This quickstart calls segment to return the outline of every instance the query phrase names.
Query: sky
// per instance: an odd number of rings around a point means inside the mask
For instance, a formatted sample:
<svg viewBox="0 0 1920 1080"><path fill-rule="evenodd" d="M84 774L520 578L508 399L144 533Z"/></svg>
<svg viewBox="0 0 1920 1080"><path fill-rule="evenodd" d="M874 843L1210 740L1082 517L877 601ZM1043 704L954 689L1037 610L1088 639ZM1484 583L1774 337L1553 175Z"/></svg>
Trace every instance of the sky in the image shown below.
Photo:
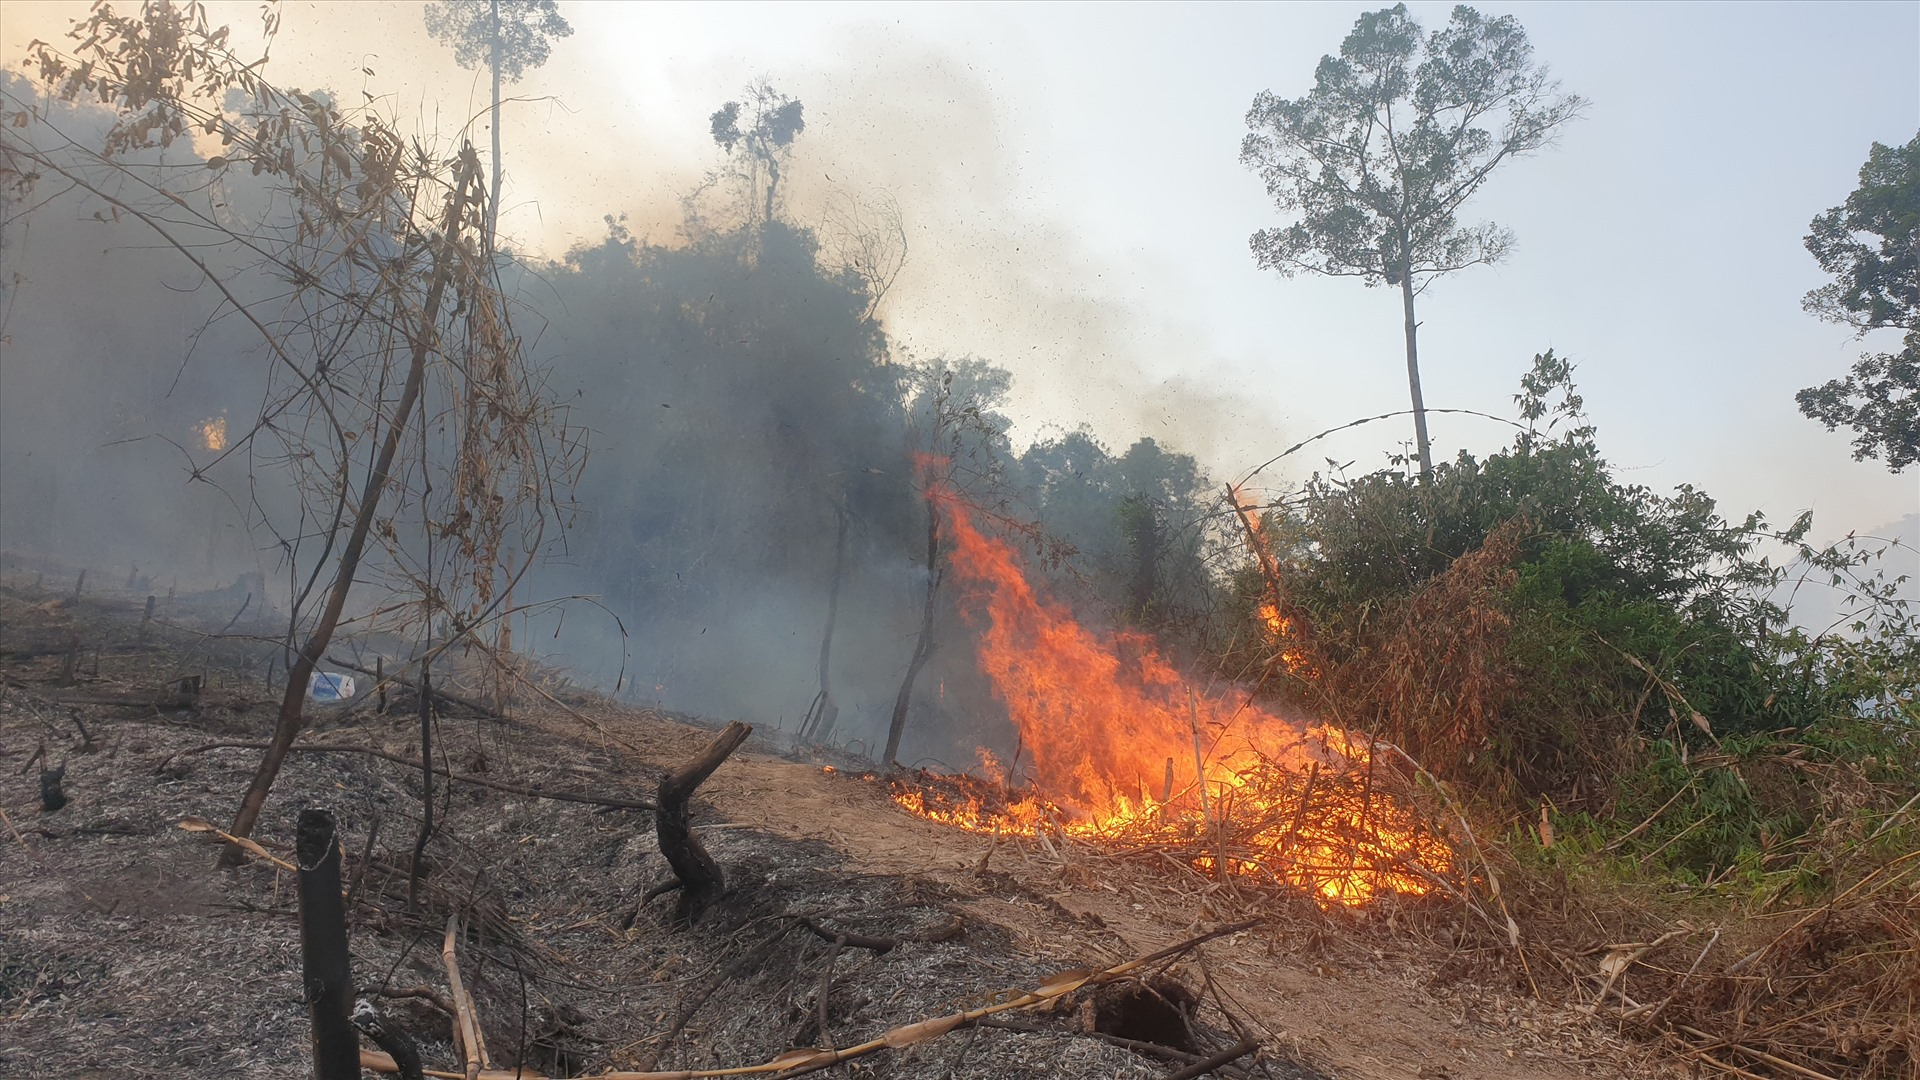
<svg viewBox="0 0 1920 1080"><path fill-rule="evenodd" d="M562 4L577 33L517 86L502 123L507 175L501 233L529 256L552 257L604 235L603 215L624 215L636 235L672 242L681 199L717 161L706 117L759 76L805 103L807 123L791 166L790 215L807 224L840 200L898 203L908 234L907 266L881 309L893 341L913 354L977 354L1014 371L1016 438L1087 425L1117 449L1143 433L1195 454L1219 477L1236 477L1299 439L1357 418L1408 406L1398 295L1347 279L1281 278L1254 266L1248 235L1283 221L1237 152L1256 92L1298 97L1367 5ZM1716 496L1730 517L1758 508L1781 523L1810 508L1823 540L1920 514L1920 474L1851 460L1850 440L1798 415L1793 392L1843 374L1866 343L1801 311L1800 297L1824 279L1802 244L1809 220L1853 191L1871 142L1904 143L1920 129L1920 4L1486 4L1483 13L1516 15L1554 75L1591 104L1553 148L1502 167L1462 215L1509 226L1519 243L1506 263L1442 278L1420 300L1420 352L1427 405L1510 415L1518 378L1544 348L1570 357L1604 451L1626 479L1663 490L1688 482ZM419 4L286 2L268 74L283 85L330 88L444 138L468 125L484 148L487 84L426 35ZM1410 438L1410 423L1395 419L1331 437L1262 477L1295 482L1330 458L1363 472ZM55 38L87 5L14 0L0 7L0 62L16 67L29 38ZM1434 416L1435 457L1499 447L1510 431L1484 419ZM209 15L254 42L259 4L211 2ZM1444 24L1448 5L1409 5L1427 27Z"/></svg>

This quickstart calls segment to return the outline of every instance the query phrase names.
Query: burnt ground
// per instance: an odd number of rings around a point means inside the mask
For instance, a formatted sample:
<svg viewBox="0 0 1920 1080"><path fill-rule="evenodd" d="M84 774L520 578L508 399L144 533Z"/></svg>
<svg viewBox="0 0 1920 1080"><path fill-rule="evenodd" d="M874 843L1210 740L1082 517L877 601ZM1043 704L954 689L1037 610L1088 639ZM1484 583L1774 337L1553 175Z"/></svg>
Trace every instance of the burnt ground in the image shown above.
<svg viewBox="0 0 1920 1080"><path fill-rule="evenodd" d="M908 816L849 760L830 773L763 731L718 769L694 799L695 830L728 873L730 893L691 930L674 926L672 896L641 900L668 872L648 814L438 781L429 873L410 905L405 871L421 821L419 772L364 753L295 752L279 779L255 837L286 858L300 808L325 805L339 815L352 894L354 978L420 1041L429 1068L454 1066L439 944L450 913L466 919L458 948L493 1059L566 1076L640 1067L709 1068L756 1064L794 1046L821 1045L822 989L829 1040L841 1046L1042 984L1061 969L1106 967L1252 913L1266 923L1205 945L1140 981L836 1066L836 1072L881 1078L1153 1078L1233 1041L1236 1023L1263 1047L1224 1074L1294 1080L1439 1080L1652 1076L1665 1071L1577 1013L1533 1002L1508 974L1444 944L1447 914L1404 905L1329 916L1290 898L1236 893L1177 868L1118 861L1099 852L974 837ZM234 615L245 587L162 600L143 635L144 582L72 596L73 582L40 564L0 560L0 803L17 834L0 835L0 1076L139 1077L306 1075L309 1067L292 876L262 861L216 871L217 841L178 826L184 818L229 821L260 751L214 744L265 740L277 700L268 690L270 647L241 635L271 628ZM438 721L440 752L454 771L513 786L628 799L649 797L663 772L694 755L713 735L697 724L619 706L555 682L504 720L448 713ZM381 716L364 693L353 706L321 708L302 742L418 754L413 703L398 689ZM833 947L802 922L900 941L888 952ZM61 766L64 807L43 811L40 773ZM197 698L162 692L198 675ZM1128 1048L1118 1038L1181 1046Z"/></svg>

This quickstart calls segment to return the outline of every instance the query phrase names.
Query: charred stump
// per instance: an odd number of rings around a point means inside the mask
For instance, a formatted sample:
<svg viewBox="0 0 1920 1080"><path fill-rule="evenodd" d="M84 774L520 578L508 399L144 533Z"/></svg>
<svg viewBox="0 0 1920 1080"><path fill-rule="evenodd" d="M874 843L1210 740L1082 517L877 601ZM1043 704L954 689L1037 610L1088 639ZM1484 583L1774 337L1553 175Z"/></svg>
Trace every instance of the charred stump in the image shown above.
<svg viewBox="0 0 1920 1080"><path fill-rule="evenodd" d="M298 890L304 988L312 1025L312 1044L315 1080L358 1080L360 1073L359 1041L351 1016L353 998L344 906L341 888L341 855L333 815L325 809L309 808L300 812L297 828Z"/></svg>
<svg viewBox="0 0 1920 1080"><path fill-rule="evenodd" d="M363 998L358 1001L352 1016L355 1026L393 1059L400 1080L425 1080L422 1059L416 1043L409 1034L369 1000Z"/></svg>
<svg viewBox="0 0 1920 1080"><path fill-rule="evenodd" d="M62 786L67 764L63 762L57 766L49 767L43 764L39 777L42 811L46 813L56 812L66 806L69 800Z"/></svg>
<svg viewBox="0 0 1920 1080"><path fill-rule="evenodd" d="M749 725L734 720L697 756L664 776L659 785L655 815L658 844L676 876L679 898L674 920L681 926L690 926L725 889L724 871L691 832L688 804L691 795L752 732Z"/></svg>

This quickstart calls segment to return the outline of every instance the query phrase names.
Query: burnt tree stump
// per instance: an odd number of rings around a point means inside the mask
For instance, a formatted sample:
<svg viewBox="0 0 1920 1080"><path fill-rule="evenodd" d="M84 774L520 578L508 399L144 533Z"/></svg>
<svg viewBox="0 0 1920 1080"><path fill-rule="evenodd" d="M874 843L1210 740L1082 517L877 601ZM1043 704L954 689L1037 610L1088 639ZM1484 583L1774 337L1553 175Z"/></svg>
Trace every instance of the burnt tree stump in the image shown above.
<svg viewBox="0 0 1920 1080"><path fill-rule="evenodd" d="M688 802L693 793L750 735L752 727L736 720L729 723L698 756L664 776L659 785L655 815L658 844L676 876L680 893L674 921L682 926L691 926L705 909L725 891L724 871L691 832Z"/></svg>
<svg viewBox="0 0 1920 1080"><path fill-rule="evenodd" d="M341 880L341 856L334 816L325 809L309 808L300 812L297 828L298 890L304 988L312 1025L312 1044L315 1080L360 1080L359 1035L350 1017L354 1002Z"/></svg>
<svg viewBox="0 0 1920 1080"><path fill-rule="evenodd" d="M43 765L39 776L41 799L41 808L44 813L53 813L65 807L69 800L63 789L62 783L66 770L66 763L62 762L59 766L49 767Z"/></svg>

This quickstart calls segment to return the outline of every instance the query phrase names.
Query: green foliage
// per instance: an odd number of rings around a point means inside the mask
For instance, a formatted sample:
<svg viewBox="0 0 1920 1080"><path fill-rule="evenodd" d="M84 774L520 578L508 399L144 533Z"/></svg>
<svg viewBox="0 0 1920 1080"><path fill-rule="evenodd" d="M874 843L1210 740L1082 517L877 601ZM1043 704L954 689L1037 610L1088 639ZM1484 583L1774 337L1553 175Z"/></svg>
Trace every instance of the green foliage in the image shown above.
<svg viewBox="0 0 1920 1080"><path fill-rule="evenodd" d="M1447 27L1427 35L1402 5L1362 15L1336 55L1322 58L1309 94L1290 100L1262 90L1249 112L1240 160L1258 173L1281 211L1301 216L1293 226L1254 233L1251 246L1260 266L1289 274L1301 271L1364 278L1368 284L1397 284L1408 275L1433 274L1500 259L1511 243L1510 235L1496 225L1460 226L1456 214L1502 161L1542 148L1585 104L1577 95L1561 95L1544 67L1533 65L1526 32L1512 16L1490 19L1463 5L1454 8Z"/></svg>
<svg viewBox="0 0 1920 1080"><path fill-rule="evenodd" d="M1824 424L1830 432L1844 425L1856 431L1854 459L1882 457L1894 473L1920 460L1920 134L1902 148L1875 143L1860 173L1860 185L1843 204L1815 218L1805 244L1823 269L1838 279L1806 295L1805 308L1822 318L1855 327L1861 334L1884 327L1906 330L1900 352L1863 354L1847 377L1799 391L1795 398L1803 414ZM1878 238L1871 245L1861 237Z"/></svg>
<svg viewBox="0 0 1920 1080"><path fill-rule="evenodd" d="M558 10L555 0L437 0L425 6L425 23L430 34L454 49L456 62L465 68L496 67L500 78L517 83L527 70L543 66L551 56L551 40L569 37L574 31Z"/></svg>
<svg viewBox="0 0 1920 1080"><path fill-rule="evenodd" d="M1354 478L1315 476L1290 504L1282 529L1294 602L1309 616L1321 679L1296 681L1295 692L1413 745L1407 748L1500 799L1552 798L1558 805L1598 807L1619 797L1618 783L1650 741L1683 755L1729 753L1736 741L1787 731L1802 739L1830 724L1869 717L1913 723L1914 619L1876 562L1881 552L1852 543L1818 551L1805 543L1810 517L1777 531L1759 514L1728 521L1710 497L1685 484L1667 495L1614 480L1573 386L1571 364L1550 352L1537 357L1515 401L1525 426L1509 447L1479 459L1463 452L1424 485L1395 468ZM1812 634L1793 626L1781 597L1794 578L1817 574L1849 587L1859 602L1849 635ZM1475 682L1462 685L1460 670L1434 672L1425 687L1404 685L1419 636L1434 650L1459 649L1475 633L1485 640L1459 661L1475 665ZM1486 557L1517 523L1518 535L1501 579ZM1688 842L1723 856L1738 841L1710 832ZM1489 714L1465 724L1461 709Z"/></svg>
<svg viewBox="0 0 1920 1080"><path fill-rule="evenodd" d="M1017 461L1016 477L1041 527L1073 550L1076 556L1055 579L1055 587L1109 613L1116 621L1161 633L1172 644L1194 645L1211 629L1215 587L1210 558L1215 541L1207 528L1217 496L1193 457L1169 450L1145 436L1116 456L1090 434L1080 430L1033 443Z"/></svg>
<svg viewBox="0 0 1920 1080"><path fill-rule="evenodd" d="M729 168L708 178L709 185L724 175L734 180L741 188L749 218L764 223L773 221L778 207L778 192L783 167L789 162L797 136L805 130L804 104L776 90L764 77L748 86L745 107L738 101L728 101L709 117L711 137L728 157Z"/></svg>

